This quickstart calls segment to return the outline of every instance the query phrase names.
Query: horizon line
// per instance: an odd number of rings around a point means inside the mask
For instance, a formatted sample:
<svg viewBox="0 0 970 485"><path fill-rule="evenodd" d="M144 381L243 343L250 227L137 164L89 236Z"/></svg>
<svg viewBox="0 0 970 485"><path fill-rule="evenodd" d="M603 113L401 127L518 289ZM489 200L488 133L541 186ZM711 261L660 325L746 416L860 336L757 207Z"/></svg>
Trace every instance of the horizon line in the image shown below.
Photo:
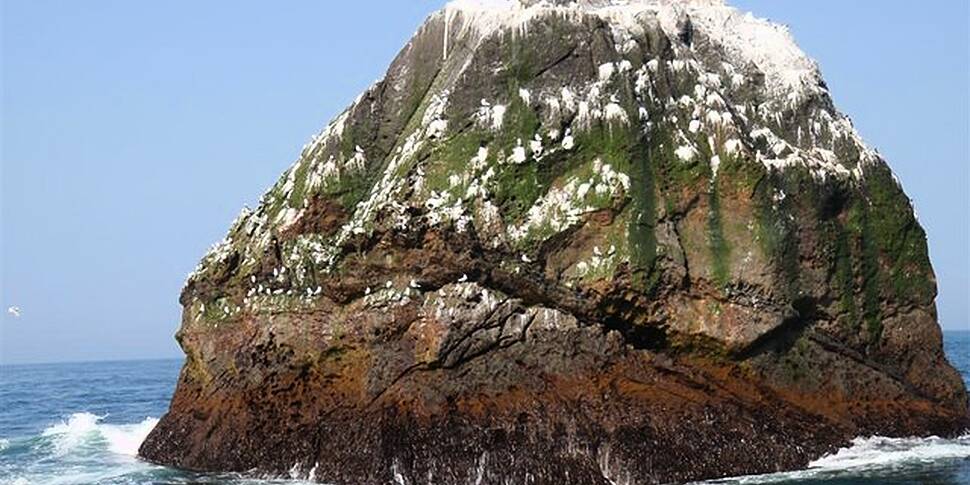
<svg viewBox="0 0 970 485"><path fill-rule="evenodd" d="M186 357L183 354L178 356L156 357L120 358L100 358L76 360L33 361L19 362L4 362L0 361L0 367L31 366L74 364L88 364L111 363L134 362L143 362L173 360L182 360Z"/></svg>

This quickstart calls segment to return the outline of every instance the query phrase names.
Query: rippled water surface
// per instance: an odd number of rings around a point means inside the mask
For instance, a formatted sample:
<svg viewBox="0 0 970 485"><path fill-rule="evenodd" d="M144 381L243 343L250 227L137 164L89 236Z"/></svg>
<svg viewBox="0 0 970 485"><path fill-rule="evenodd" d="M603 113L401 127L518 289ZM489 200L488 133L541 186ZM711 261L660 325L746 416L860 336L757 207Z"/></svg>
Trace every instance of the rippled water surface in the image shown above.
<svg viewBox="0 0 970 485"><path fill-rule="evenodd" d="M0 367L0 485L160 484L244 484L301 483L294 480L259 480L229 475L204 475L188 473L148 464L135 457L139 445L166 409L174 387L181 360L143 361L33 365ZM806 471L706 482L725 484L781 483L802 484L970 484L970 438L970 434L956 439L925 438L919 439L862 438L855 440L853 446L816 461ZM945 335L947 355L964 377L970 383L970 332L952 332Z"/></svg>

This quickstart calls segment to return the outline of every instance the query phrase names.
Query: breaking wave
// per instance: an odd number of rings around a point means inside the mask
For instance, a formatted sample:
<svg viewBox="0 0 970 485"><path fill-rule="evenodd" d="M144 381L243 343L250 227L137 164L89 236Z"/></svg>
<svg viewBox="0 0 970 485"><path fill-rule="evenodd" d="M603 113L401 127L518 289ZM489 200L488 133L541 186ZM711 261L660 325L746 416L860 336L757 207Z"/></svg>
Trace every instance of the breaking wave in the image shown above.
<svg viewBox="0 0 970 485"><path fill-rule="evenodd" d="M811 463L809 469L842 469L882 467L912 463L919 463L953 458L958 459L970 458L970 432L955 439L946 439L933 436L928 438L890 438L882 437L856 438L850 447L844 448L833 454L825 456Z"/></svg>
<svg viewBox="0 0 970 485"><path fill-rule="evenodd" d="M133 424L100 424L105 417L85 412L72 414L67 420L49 427L42 432L42 436L50 437L57 453L62 455L76 450L80 448L97 446L106 443L108 451L119 455L136 456L138 449L143 441L158 422L157 418L148 417L139 423Z"/></svg>
<svg viewBox="0 0 970 485"><path fill-rule="evenodd" d="M21 438L0 438L0 485L142 485L147 483L229 485L303 485L309 482L290 479L267 479L251 478L235 474L193 474L150 464L137 458L138 448L158 422L158 418L148 417L137 423L123 424L103 423L106 417L86 412L73 414L57 423L46 427L39 434Z"/></svg>
<svg viewBox="0 0 970 485"><path fill-rule="evenodd" d="M131 483L125 478L128 474L147 472L157 467L136 459L138 448L159 420L149 417L140 422L129 424L110 424L101 422L107 417L83 412L72 414L66 419L47 427L37 435L20 438L4 438L0 445L0 485L41 485L110 484Z"/></svg>
<svg viewBox="0 0 970 485"><path fill-rule="evenodd" d="M854 439L849 446L811 462L806 470L790 472L732 478L703 482L707 484L734 484L789 483L825 483L829 480L837 481L849 477L889 477L905 475L918 477L924 465L933 464L938 465L949 460L957 464L970 458L970 432L959 437L950 439L933 436L925 438L903 438L871 437Z"/></svg>
<svg viewBox="0 0 970 485"><path fill-rule="evenodd" d="M4 456L14 454L46 455L59 463L58 470L44 469L20 470L0 479L0 485L38 484L125 483L141 483L150 478L168 478L173 483L228 483L239 484L300 483L295 481L246 479L238 476L218 476L194 477L199 481L184 482L170 472L136 459L138 448L159 420L150 416L137 423L125 424L102 423L106 416L84 412L73 414L66 419L43 430L40 435L25 439L0 439L0 478L4 475ZM937 466L950 460L957 466L970 458L970 433L953 439L935 437L921 438L893 438L879 437L857 438L847 447L810 463L808 469L794 472L742 477L703 482L707 484L818 483L843 483L847 477L919 477L921 467L930 464ZM88 460L102 464L95 467L84 466ZM106 469L103 465L106 461L115 463ZM40 459L38 464L48 460Z"/></svg>

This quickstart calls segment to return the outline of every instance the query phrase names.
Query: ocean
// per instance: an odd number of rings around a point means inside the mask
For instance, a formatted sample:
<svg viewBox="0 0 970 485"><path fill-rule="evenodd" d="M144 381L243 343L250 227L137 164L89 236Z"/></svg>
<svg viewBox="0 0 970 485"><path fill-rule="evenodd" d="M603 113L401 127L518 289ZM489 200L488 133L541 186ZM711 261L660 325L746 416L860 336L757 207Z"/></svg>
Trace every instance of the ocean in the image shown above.
<svg viewBox="0 0 970 485"><path fill-rule="evenodd" d="M161 484L297 484L298 480L255 479L232 475L196 474L153 465L136 458L137 448L168 406L181 364L180 360L141 361L0 366L0 485ZM955 439L925 438L897 439L870 437L856 439L852 446L813 462L807 471L736 478L706 482L710 484L970 484L970 437L969 433ZM945 336L946 353L970 384L970 332L947 332Z"/></svg>

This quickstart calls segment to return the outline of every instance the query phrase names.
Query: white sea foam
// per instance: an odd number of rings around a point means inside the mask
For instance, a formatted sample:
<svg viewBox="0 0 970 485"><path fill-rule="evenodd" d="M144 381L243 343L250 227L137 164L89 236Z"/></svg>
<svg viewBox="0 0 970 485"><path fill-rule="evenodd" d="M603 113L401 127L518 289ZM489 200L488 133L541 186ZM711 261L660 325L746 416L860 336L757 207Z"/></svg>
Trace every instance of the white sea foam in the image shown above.
<svg viewBox="0 0 970 485"><path fill-rule="evenodd" d="M897 438L875 437L854 439L851 446L840 450L834 454L825 456L809 464L809 469L846 469L864 467L868 468L952 458L970 458L970 433L955 439L946 439L937 437L919 438Z"/></svg>
<svg viewBox="0 0 970 485"><path fill-rule="evenodd" d="M43 431L42 435L52 438L56 452L61 455L68 453L73 450L86 443L97 435L97 422L102 418L90 413L75 413L66 421L50 426Z"/></svg>
<svg viewBox="0 0 970 485"><path fill-rule="evenodd" d="M149 417L138 423L126 425L102 425L100 428L102 435L109 443L109 450L115 453L130 456L136 456L139 449L142 443L158 422L157 418Z"/></svg>
<svg viewBox="0 0 970 485"><path fill-rule="evenodd" d="M107 417L85 412L73 414L63 421L48 427L41 433L42 441L53 446L32 446L37 458L14 469L5 468L0 461L0 485L70 485L130 483L155 483L152 473L165 469L134 458L141 444L158 422L158 418L146 418L140 422L125 424L110 424L101 422ZM218 475L218 482L205 481L200 483L223 483L235 485L310 485L309 479L315 470L303 473L295 466L290 479L271 477L248 477L237 474ZM0 444L12 445L9 440L0 439ZM35 437L22 443L31 443Z"/></svg>
<svg viewBox="0 0 970 485"><path fill-rule="evenodd" d="M91 413L84 412L72 414L67 420L44 429L42 435L53 439L54 448L57 453L63 455L82 447L94 446L100 441L104 442L110 452L120 455L135 456L141 444L157 423L158 419L149 417L138 423L132 424L101 424L100 421L106 416L98 416Z"/></svg>
<svg viewBox="0 0 970 485"><path fill-rule="evenodd" d="M948 439L936 437L918 438L896 438L878 437L856 438L849 447L843 448L832 454L824 456L810 463L807 469L793 472L748 476L701 482L707 484L764 484L834 477L862 472L890 472L904 467L913 466L950 459L970 459L970 433L954 439Z"/></svg>

